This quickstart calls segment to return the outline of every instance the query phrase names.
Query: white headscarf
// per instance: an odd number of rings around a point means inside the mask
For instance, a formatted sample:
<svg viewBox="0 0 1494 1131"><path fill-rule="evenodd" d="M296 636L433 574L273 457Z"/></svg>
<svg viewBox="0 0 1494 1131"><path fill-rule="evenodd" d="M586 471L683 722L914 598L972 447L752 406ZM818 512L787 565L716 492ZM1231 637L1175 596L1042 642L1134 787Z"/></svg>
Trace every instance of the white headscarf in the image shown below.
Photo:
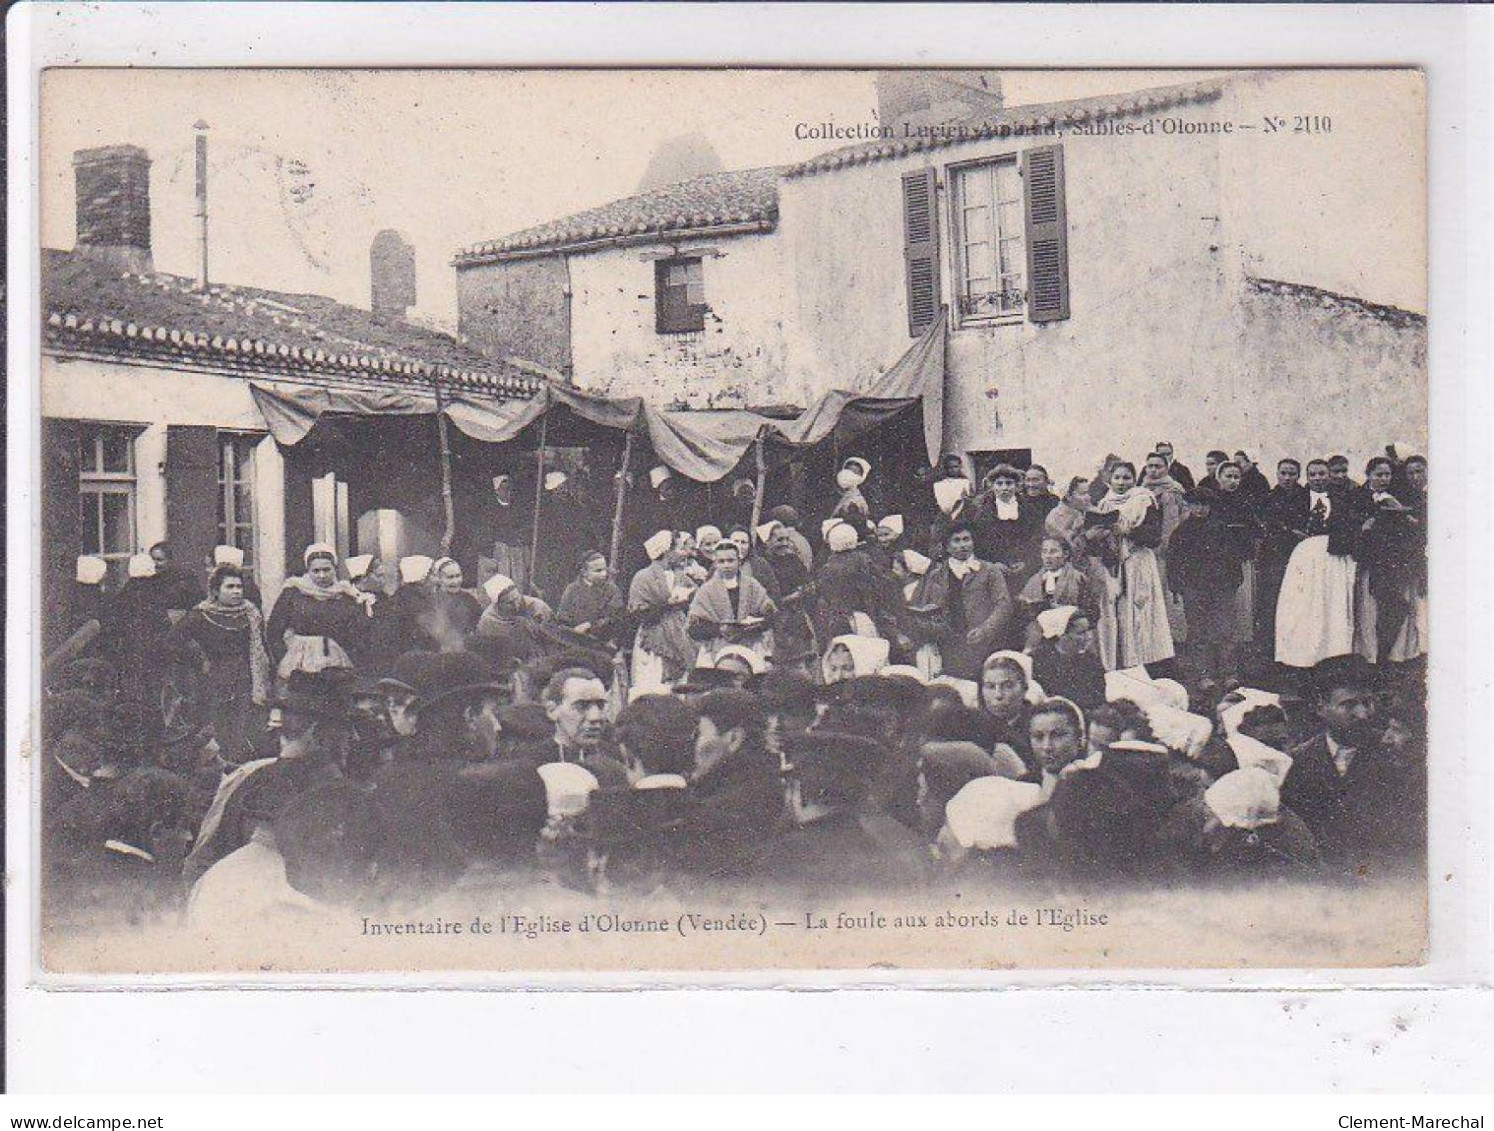
<svg viewBox="0 0 1494 1131"><path fill-rule="evenodd" d="M674 537L673 532L666 530L659 530L644 541L644 549L650 561L657 561L670 549Z"/></svg>
<svg viewBox="0 0 1494 1131"><path fill-rule="evenodd" d="M1065 633L1072 619L1080 610L1075 606L1068 605L1045 610L1037 614L1036 620L1045 639L1057 639Z"/></svg>
<svg viewBox="0 0 1494 1131"><path fill-rule="evenodd" d="M515 587L515 582L506 575L496 573L483 582L483 589L490 603L495 601L506 591Z"/></svg>
<svg viewBox="0 0 1494 1131"><path fill-rule="evenodd" d="M1274 823L1279 819L1280 795L1276 781L1263 769L1251 767L1236 770L1224 775L1204 792L1204 799L1207 806L1225 827L1253 829Z"/></svg>
<svg viewBox="0 0 1494 1131"><path fill-rule="evenodd" d="M1021 782L998 776L987 776L971 780L945 806L945 825L954 840L966 849L985 850L1016 847L1015 821L1019 816L1042 802L1042 786L1034 782Z"/></svg>
<svg viewBox="0 0 1494 1131"><path fill-rule="evenodd" d="M853 634L845 634L834 638L826 652L824 665L828 669L829 654L838 646L843 646L850 652L856 676L863 676L877 674L887 662L890 646L887 640L879 638Z"/></svg>
<svg viewBox="0 0 1494 1131"><path fill-rule="evenodd" d="M225 545L214 546L213 555L213 562L215 566L224 565L232 565L236 567L243 567L245 556L243 548Z"/></svg>
<svg viewBox="0 0 1494 1131"><path fill-rule="evenodd" d="M102 582L107 574L108 566L106 560L100 557L91 555L79 556L76 565L76 582L87 585L96 585Z"/></svg>
<svg viewBox="0 0 1494 1131"><path fill-rule="evenodd" d="M599 787L598 779L585 767L572 763L555 762L541 765L536 768L546 790L548 816L553 819L575 816L585 811L588 806L590 794Z"/></svg>
<svg viewBox="0 0 1494 1131"><path fill-rule="evenodd" d="M316 542L307 546L303 552L303 565L309 568L312 560L317 557L329 557L335 565L338 559L335 548L326 543Z"/></svg>
<svg viewBox="0 0 1494 1131"><path fill-rule="evenodd" d="M143 579L155 576L156 572L156 566L153 558L147 553L141 553L130 556L127 563L127 576L132 579Z"/></svg>
<svg viewBox="0 0 1494 1131"><path fill-rule="evenodd" d="M827 533L826 538L829 548L833 552L845 552L856 548L859 544L859 537L855 529L847 523L840 522L830 528Z"/></svg>
<svg viewBox="0 0 1494 1131"><path fill-rule="evenodd" d="M402 584L417 584L423 581L429 574L434 560L427 555L410 555L400 559L398 567Z"/></svg>

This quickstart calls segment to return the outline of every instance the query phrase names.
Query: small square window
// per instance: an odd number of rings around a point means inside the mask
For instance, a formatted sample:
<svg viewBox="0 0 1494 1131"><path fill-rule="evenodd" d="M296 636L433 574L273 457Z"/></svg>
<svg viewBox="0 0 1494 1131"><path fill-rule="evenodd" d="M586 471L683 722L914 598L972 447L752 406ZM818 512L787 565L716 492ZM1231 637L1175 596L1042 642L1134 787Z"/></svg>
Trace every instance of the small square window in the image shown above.
<svg viewBox="0 0 1494 1131"><path fill-rule="evenodd" d="M655 266L656 282L656 328L658 333L679 333L698 332L704 330L706 306L702 261L698 256L657 261Z"/></svg>

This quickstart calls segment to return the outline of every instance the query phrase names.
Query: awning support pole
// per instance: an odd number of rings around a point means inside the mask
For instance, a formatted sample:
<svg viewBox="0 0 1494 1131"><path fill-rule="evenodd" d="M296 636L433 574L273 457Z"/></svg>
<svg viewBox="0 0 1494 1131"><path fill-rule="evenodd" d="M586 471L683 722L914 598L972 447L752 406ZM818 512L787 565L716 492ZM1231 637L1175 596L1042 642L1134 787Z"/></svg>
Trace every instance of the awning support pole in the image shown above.
<svg viewBox="0 0 1494 1131"><path fill-rule="evenodd" d="M529 576L527 580L529 589L532 594L539 595L535 580L537 569L537 556L540 528L540 520L544 487L548 421L550 411L548 405L541 419L539 443L536 453L536 483L528 568Z"/></svg>
<svg viewBox="0 0 1494 1131"><path fill-rule="evenodd" d="M449 556L454 539L455 525L455 514L452 482L450 440L440 381L435 380L436 409L441 469L441 481L444 517L444 527L440 545L442 556Z"/></svg>
<svg viewBox="0 0 1494 1131"><path fill-rule="evenodd" d="M749 530L754 538L761 519L767 472L765 450L764 430L760 430L755 441L756 478Z"/></svg>
<svg viewBox="0 0 1494 1131"><path fill-rule="evenodd" d="M634 435L630 428L625 434L625 443L617 483L608 562L609 568L615 574L618 565L621 539L623 514L632 454Z"/></svg>

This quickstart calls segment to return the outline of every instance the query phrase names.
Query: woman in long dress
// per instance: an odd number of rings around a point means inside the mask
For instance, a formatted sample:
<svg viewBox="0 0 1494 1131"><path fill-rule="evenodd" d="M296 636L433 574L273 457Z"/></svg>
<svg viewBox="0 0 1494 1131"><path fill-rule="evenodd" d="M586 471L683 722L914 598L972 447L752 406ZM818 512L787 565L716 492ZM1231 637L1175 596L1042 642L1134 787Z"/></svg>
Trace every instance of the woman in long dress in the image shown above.
<svg viewBox="0 0 1494 1131"><path fill-rule="evenodd" d="M211 719L222 760L239 765L254 757L254 734L263 727L271 694L271 665L265 641L265 625L259 609L245 598L243 573L233 565L219 565L209 579L209 596L189 611L174 633L190 650L201 677L200 718Z"/></svg>
<svg viewBox="0 0 1494 1131"><path fill-rule="evenodd" d="M353 668L366 650L373 596L357 589L350 581L338 579L336 552L327 544L313 543L304 551L305 574L288 578L271 614L266 632L268 649L276 664L276 675L282 692L292 671L318 672L333 667Z"/></svg>
<svg viewBox="0 0 1494 1131"><path fill-rule="evenodd" d="M412 638L405 648L439 652L460 651L464 637L476 631L486 604L463 586L464 573L460 564L450 557L442 557L432 564L429 574L429 585L415 612Z"/></svg>
<svg viewBox="0 0 1494 1131"><path fill-rule="evenodd" d="M1107 671L1164 662L1174 659L1175 650L1167 615L1167 603L1155 549L1161 540L1162 514L1151 491L1137 484L1135 466L1127 461L1117 461L1110 468L1109 489L1093 508L1099 515L1117 515L1111 526L1095 526L1085 534L1106 568L1105 590L1100 596L1100 649Z"/></svg>
<svg viewBox="0 0 1494 1131"><path fill-rule="evenodd" d="M1305 670L1328 658L1351 654L1354 646L1354 606L1357 565L1353 557L1358 529L1355 504L1349 492L1332 489L1327 462L1313 459L1307 466L1308 492L1301 502L1300 524L1292 524L1307 535L1293 550L1284 574L1277 602L1275 656L1278 663Z"/></svg>
<svg viewBox="0 0 1494 1131"><path fill-rule="evenodd" d="M1360 498L1364 515L1354 556L1358 563L1355 628L1356 652L1371 663L1410 661L1425 653L1425 512L1410 483L1395 483L1395 467L1386 456L1370 460Z"/></svg>

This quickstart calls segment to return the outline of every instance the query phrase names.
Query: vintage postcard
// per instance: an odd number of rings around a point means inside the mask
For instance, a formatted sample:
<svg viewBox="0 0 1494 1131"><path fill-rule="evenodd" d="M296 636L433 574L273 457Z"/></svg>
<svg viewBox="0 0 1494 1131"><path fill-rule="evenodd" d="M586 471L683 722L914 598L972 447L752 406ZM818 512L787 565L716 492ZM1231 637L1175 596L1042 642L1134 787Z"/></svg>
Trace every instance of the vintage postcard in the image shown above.
<svg viewBox="0 0 1494 1131"><path fill-rule="evenodd" d="M1428 459L1426 89L1420 70L66 69L44 71L40 99L40 354L39 381L40 608L29 781L38 839L39 976L578 973L1410 967L1427 956Z"/></svg>

